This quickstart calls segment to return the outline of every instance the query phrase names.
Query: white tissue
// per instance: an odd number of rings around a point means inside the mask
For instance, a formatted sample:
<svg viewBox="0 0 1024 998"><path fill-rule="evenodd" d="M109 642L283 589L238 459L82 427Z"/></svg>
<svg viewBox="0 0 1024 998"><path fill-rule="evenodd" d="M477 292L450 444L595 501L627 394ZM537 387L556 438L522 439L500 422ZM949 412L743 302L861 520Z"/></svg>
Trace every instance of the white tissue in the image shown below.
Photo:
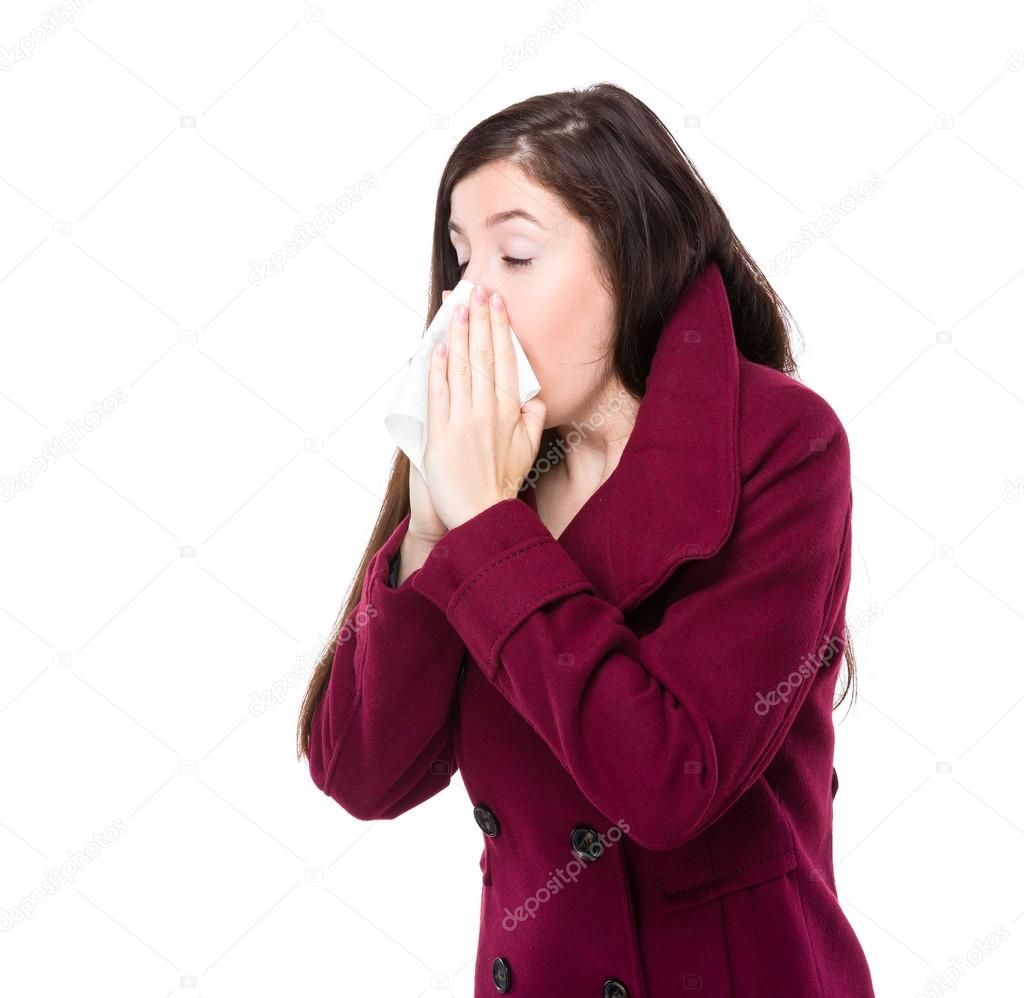
<svg viewBox="0 0 1024 998"><path fill-rule="evenodd" d="M469 304L474 284L466 279L460 281L443 302L424 335L420 347L412 357L384 420L387 430L426 481L423 457L426 448L427 422L427 396L428 378L427 365L430 351L435 343L442 339L447 342L449 325L454 308L461 304ZM519 393L521 406L540 391L540 385L513 330L511 336L517 360Z"/></svg>

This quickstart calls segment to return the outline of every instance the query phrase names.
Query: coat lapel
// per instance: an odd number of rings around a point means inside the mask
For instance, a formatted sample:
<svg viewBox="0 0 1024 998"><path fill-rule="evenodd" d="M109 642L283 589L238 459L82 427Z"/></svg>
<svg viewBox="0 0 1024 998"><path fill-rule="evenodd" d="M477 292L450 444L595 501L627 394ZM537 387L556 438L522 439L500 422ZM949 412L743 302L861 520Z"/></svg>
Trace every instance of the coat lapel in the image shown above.
<svg viewBox="0 0 1024 998"><path fill-rule="evenodd" d="M733 529L740 492L738 440L739 358L725 286L718 266L712 260L681 295L660 336L634 426L614 471L583 505L558 539L594 585L596 594L626 611L655 589L683 562L711 557L719 551ZM526 485L518 497L536 510L533 487Z"/></svg>

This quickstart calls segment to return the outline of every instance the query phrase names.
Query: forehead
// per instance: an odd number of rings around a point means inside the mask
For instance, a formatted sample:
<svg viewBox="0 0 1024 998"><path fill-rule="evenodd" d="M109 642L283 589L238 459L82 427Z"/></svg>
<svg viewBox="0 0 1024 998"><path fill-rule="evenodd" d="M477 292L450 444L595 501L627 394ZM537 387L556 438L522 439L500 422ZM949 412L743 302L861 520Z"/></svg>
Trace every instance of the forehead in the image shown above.
<svg viewBox="0 0 1024 998"><path fill-rule="evenodd" d="M460 180L452 189L449 228L464 232L468 227L483 226L488 222L498 224L508 218L515 218L527 225L532 225L531 218L542 227L552 229L567 216L557 196L529 178L517 168L506 163L485 165Z"/></svg>

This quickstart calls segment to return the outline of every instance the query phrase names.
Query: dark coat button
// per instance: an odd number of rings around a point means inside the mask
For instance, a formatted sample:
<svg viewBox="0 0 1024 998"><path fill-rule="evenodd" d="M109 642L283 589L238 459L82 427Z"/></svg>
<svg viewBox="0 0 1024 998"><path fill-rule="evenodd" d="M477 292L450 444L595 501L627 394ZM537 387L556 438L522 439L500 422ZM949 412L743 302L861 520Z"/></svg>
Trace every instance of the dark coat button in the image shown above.
<svg viewBox="0 0 1024 998"><path fill-rule="evenodd" d="M463 681L466 671L466 659L467 658L463 657L457 676L456 683L460 685Z"/></svg>
<svg viewBox="0 0 1024 998"><path fill-rule="evenodd" d="M496 989L500 992L508 992L511 986L511 969L508 961L501 957L497 957L493 962L492 969L492 976Z"/></svg>
<svg viewBox="0 0 1024 998"><path fill-rule="evenodd" d="M604 846L595 830L591 826L581 825L572 829L570 840L572 853L582 861L593 861L600 857L604 850Z"/></svg>
<svg viewBox="0 0 1024 998"><path fill-rule="evenodd" d="M486 805L480 804L474 807L474 817L478 825L485 834L491 837L495 836L499 833L500 827L498 820L491 810Z"/></svg>
<svg viewBox="0 0 1024 998"><path fill-rule="evenodd" d="M629 998L629 994L625 985L620 981L616 979L608 979L604 985L602 998Z"/></svg>

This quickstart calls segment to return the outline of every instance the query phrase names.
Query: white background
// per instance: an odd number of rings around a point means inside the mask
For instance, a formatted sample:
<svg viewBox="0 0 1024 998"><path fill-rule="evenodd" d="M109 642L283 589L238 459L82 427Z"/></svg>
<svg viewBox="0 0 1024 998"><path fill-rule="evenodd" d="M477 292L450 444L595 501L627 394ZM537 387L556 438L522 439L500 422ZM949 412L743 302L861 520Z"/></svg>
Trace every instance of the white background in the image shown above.
<svg viewBox="0 0 1024 998"><path fill-rule="evenodd" d="M3 571L0 575L0 992L16 996L471 995L478 915L481 835L461 782L394 822L358 823L316 789L293 747L303 681L335 616L378 511L393 450L381 419L424 324L432 217L437 180L456 139L486 115L529 95L609 80L631 89L668 123L722 202L741 238L766 270L823 215L834 221L771 275L800 324L800 375L841 415L853 450L855 559L849 609L862 681L855 711L838 710L835 863L841 901L867 953L879 997L920 995L944 971L957 995L1017 995L1024 967L1024 839L1021 537L1024 500L1022 325L1024 186L1024 20L1009 4L755 3L680 5L629 2L412 5L275 2L154 4L85 0L49 34L41 3L5 2L0 23L0 468ZM354 197L323 235L258 287L249 272L346 191ZM78 853L74 878L46 895L47 873ZM281 701L257 716L251 703L277 686ZM875 189L843 207L843 197L876 177ZM51 442L76 425L69 448L55 453ZM7 921L36 892L30 919Z"/></svg>

